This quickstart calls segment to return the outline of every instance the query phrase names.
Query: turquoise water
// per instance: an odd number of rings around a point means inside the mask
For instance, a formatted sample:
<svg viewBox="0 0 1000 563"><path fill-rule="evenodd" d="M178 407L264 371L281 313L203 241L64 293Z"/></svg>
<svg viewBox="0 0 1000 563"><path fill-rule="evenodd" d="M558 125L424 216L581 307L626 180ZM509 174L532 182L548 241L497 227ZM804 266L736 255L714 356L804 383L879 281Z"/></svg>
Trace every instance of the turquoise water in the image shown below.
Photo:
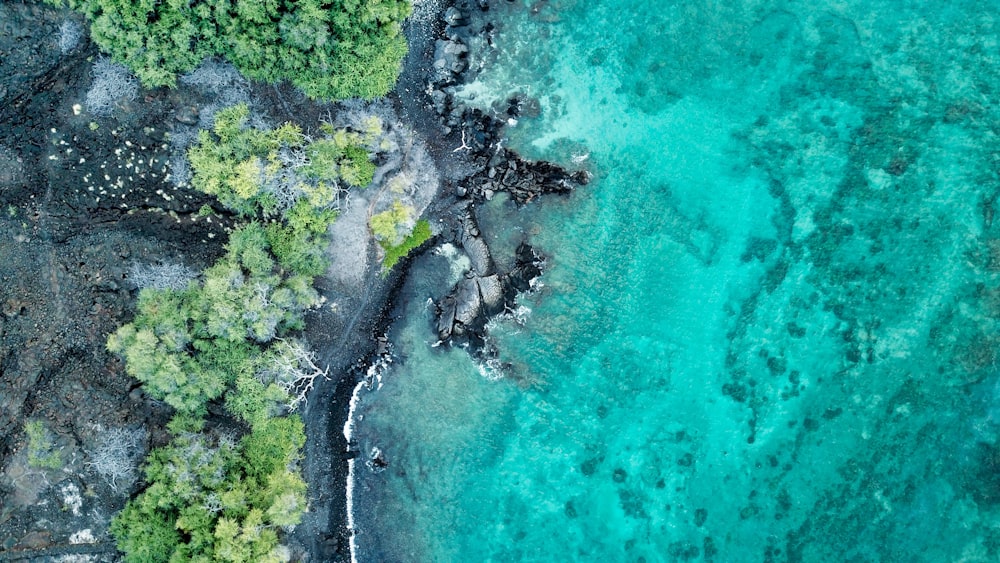
<svg viewBox="0 0 1000 563"><path fill-rule="evenodd" d="M479 366L461 349L434 347L426 299L450 281L446 257L428 257L409 283L405 321L393 331L395 362L359 406L355 437L363 451L378 447L391 465L383 472L358 471L358 557L374 561L995 561L1000 559L1000 330L1000 230L993 223L1000 174L1000 5L989 2L822 1L805 3L620 0L548 1L536 13L506 7L492 49L481 46L474 59L485 71L463 94L469 104L485 107L517 91L540 100L541 113L510 128L510 143L526 154L592 170L596 180L569 198L550 198L517 212L499 200L482 209L483 225L502 257L523 236L550 256L542 287L521 297L522 319L493 322L492 338L510 367L501 372Z"/></svg>

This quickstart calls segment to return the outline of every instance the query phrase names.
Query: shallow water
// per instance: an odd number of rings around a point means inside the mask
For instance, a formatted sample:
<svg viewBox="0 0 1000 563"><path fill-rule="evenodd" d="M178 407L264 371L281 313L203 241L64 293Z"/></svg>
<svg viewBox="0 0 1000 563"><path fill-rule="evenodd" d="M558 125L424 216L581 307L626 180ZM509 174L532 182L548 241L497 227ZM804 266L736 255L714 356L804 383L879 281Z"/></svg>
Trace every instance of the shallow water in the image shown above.
<svg viewBox="0 0 1000 563"><path fill-rule="evenodd" d="M462 349L434 348L426 299L449 281L443 257L429 257L405 290L411 298L404 322L393 335L396 358L377 391L363 396L354 436L363 449L380 448L391 465L383 472L358 471L359 558L383 561L992 561L1000 558L1000 380L996 363L1000 309L1000 237L992 222L1000 170L997 49L1000 6L985 2L954 2L928 9L925 2L669 2L646 0L552 1L536 12L507 7L493 43L474 55L484 73L463 94L469 104L487 107L517 92L539 99L540 113L510 128L510 143L526 154L592 170L596 180L569 198L544 200L516 213L498 200L483 211L483 231L492 234L501 256L524 236L550 256L541 289L521 297L526 319L497 321L492 334L509 366L502 374L475 364Z"/></svg>

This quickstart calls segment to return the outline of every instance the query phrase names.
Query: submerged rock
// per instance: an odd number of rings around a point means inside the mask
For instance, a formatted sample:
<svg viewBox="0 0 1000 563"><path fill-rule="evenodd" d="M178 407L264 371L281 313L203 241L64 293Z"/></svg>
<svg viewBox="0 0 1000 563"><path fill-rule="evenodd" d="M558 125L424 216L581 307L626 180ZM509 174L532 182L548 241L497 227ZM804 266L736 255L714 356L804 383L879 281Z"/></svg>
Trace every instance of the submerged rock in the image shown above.
<svg viewBox="0 0 1000 563"><path fill-rule="evenodd" d="M455 27L469 22L466 15L461 12L457 7L451 5L445 12L442 17L443 21L449 26Z"/></svg>

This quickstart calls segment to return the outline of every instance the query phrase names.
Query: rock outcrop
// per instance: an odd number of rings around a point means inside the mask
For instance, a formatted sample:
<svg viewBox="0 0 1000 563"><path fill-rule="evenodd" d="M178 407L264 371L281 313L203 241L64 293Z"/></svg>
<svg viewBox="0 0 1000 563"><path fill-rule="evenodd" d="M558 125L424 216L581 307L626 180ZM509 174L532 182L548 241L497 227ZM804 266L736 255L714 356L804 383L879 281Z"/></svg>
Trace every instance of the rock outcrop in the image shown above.
<svg viewBox="0 0 1000 563"><path fill-rule="evenodd" d="M541 274L542 258L525 242L517 248L514 267L509 272L495 272L495 266L487 245L480 235L472 210L466 207L460 244L473 267L459 280L448 294L436 304L437 310L436 330L441 341L460 339L478 346L483 342L485 324L489 318L509 308L513 308L516 294L531 288L531 282Z"/></svg>
<svg viewBox="0 0 1000 563"><path fill-rule="evenodd" d="M477 171L454 187L457 194L475 201L489 200L499 192L508 192L517 203L524 204L543 194L571 192L575 186L587 184L591 176L587 171L570 171L550 162L536 162L523 159L518 153L503 146L503 128L521 117L537 117L542 109L538 99L521 94L515 95L487 113L459 102L455 98L458 85L470 80L478 69L469 68L469 41L472 35L490 38L494 30L489 22L478 26L468 14L475 9L488 10L490 4L483 0L477 3L459 2L447 9L441 17L444 27L434 45L434 64L426 88L430 105L439 117L442 134L455 138L460 150L475 163Z"/></svg>

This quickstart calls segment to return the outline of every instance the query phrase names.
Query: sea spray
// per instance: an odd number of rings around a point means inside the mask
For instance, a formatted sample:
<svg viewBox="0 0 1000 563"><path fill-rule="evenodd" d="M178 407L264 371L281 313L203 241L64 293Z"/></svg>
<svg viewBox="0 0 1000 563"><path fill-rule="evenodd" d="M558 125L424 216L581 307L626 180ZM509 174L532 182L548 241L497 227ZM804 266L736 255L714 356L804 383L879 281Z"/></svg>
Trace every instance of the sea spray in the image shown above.
<svg viewBox="0 0 1000 563"><path fill-rule="evenodd" d="M454 244L450 243L446 243L439 246L432 251L433 254L444 257L448 261L450 274L449 284L453 285L461 279L464 274L470 270L472 266L471 261L465 253L460 252Z"/></svg>

